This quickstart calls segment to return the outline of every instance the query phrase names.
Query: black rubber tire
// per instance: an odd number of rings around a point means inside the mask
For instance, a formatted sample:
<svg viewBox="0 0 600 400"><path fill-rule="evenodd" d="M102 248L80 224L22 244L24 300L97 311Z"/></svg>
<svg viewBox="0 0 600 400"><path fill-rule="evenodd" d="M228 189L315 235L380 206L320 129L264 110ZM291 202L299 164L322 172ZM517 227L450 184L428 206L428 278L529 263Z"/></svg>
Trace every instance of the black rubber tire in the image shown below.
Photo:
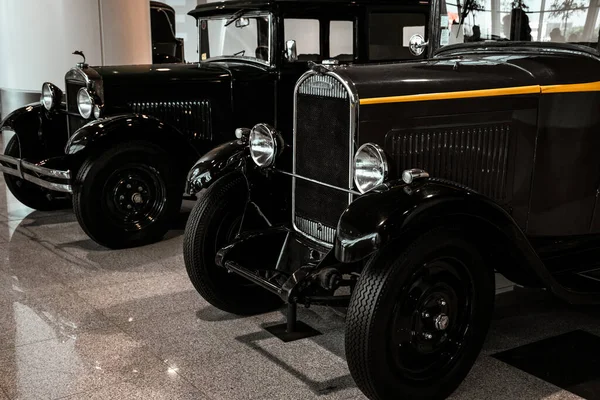
<svg viewBox="0 0 600 400"><path fill-rule="evenodd" d="M495 288L493 269L487 266L477 249L460 230L448 228L437 228L419 237L399 257L397 250L401 243L392 243L377 254L368 262L358 281L352 296L348 311L345 335L345 351L351 375L363 393L372 400L407 399L442 399L448 397L462 382L472 367L481 349L490 324L494 306ZM462 352L434 379L420 381L406 378L396 367L390 355L395 350L384 338L391 334L389 330L396 301L415 272L426 262L447 253L464 255L462 262L467 264L473 287L471 329Z"/></svg>
<svg viewBox="0 0 600 400"><path fill-rule="evenodd" d="M176 169L171 158L165 151L148 142L137 141L135 142L126 142L102 152L90 155L83 163L77 173L73 189L73 208L78 221L82 228L95 242L112 249L129 248L149 244L160 240L168 231L181 209L183 190L183 182ZM103 199L106 190L111 190L106 186L113 172L121 168L136 164L144 166L151 170L154 177L164 183L164 195L160 200L162 208L149 225L137 230L128 230L119 224L119 215L106 210L107 206Z"/></svg>
<svg viewBox="0 0 600 400"><path fill-rule="evenodd" d="M15 198L27 207L41 211L51 211L69 208L72 203L66 198L64 194L46 189L12 175L4 174L4 179L8 188ZM13 135L6 147L4 155L20 158L20 147L17 135ZM52 199L48 199L48 195L52 195Z"/></svg>
<svg viewBox="0 0 600 400"><path fill-rule="evenodd" d="M244 176L240 173L231 173L219 179L202 194L193 209L187 223L184 236L184 261L191 282L202 297L218 309L238 315L251 315L263 313L276 309L282 305L282 300L277 296L234 274L229 274L226 270L215 263L216 252L229 243L243 214L247 199L248 191Z"/></svg>

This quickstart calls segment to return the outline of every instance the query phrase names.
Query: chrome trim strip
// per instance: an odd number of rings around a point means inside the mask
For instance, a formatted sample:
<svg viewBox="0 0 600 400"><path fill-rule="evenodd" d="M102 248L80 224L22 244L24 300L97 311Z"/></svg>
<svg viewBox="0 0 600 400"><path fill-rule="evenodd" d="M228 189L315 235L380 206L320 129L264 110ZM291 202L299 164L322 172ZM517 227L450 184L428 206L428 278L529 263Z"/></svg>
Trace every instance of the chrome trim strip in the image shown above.
<svg viewBox="0 0 600 400"><path fill-rule="evenodd" d="M295 174L280 170L275 170L276 172L295 178L307 181L328 187L329 188L349 193L350 194L361 195L361 193L357 191L342 188L332 185L316 180L312 179L296 174Z"/></svg>
<svg viewBox="0 0 600 400"><path fill-rule="evenodd" d="M330 76L340 82L347 91L350 98L349 116L350 120L349 149L349 167L348 188L354 187L354 156L356 152L358 140L358 132L359 110L360 100L356 89L353 83L343 78L337 73L331 70L326 73L326 76ZM293 155L292 194L292 225L294 230L307 237L331 248L331 244L325 244L301 231L296 225L295 186L295 178L308 179L298 175L296 169L296 149L297 127L297 101L299 90L302 84L311 77L319 74L315 70L310 70L301 76L297 82L294 91L293 118ZM349 189L348 190L348 204L352 203L354 194L361 194ZM328 185L324 185L335 189L344 190L334 186ZM314 181L314 183L323 184L322 182Z"/></svg>
<svg viewBox="0 0 600 400"><path fill-rule="evenodd" d="M35 184L42 187L56 191L72 193L72 188L71 184L50 182L44 180L39 177L32 174L33 173L45 176L68 181L70 180L70 171L56 170L42 167L20 159L3 155L0 155L0 161L4 163L10 164L13 168L4 165L0 165L0 172L15 176Z"/></svg>
<svg viewBox="0 0 600 400"><path fill-rule="evenodd" d="M63 171L65 170L59 170L51 169L39 166L26 161L21 161L22 169L30 170L38 174L54 178L61 179L70 180L70 170Z"/></svg>
<svg viewBox="0 0 600 400"><path fill-rule="evenodd" d="M28 174L24 174L24 179L39 186L55 191L70 193L73 193L71 184L64 184L56 183L45 181L41 179Z"/></svg>

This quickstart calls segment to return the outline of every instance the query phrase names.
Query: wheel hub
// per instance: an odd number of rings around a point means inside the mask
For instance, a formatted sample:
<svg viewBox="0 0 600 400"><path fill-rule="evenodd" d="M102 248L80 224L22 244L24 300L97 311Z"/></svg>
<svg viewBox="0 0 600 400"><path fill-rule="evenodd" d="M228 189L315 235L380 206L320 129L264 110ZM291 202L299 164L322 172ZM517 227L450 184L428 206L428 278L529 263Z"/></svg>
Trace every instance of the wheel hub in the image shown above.
<svg viewBox="0 0 600 400"><path fill-rule="evenodd" d="M143 204L144 200L141 194L136 192L137 193L134 193L131 200L132 200L132 202L138 205L141 204Z"/></svg>
<svg viewBox="0 0 600 400"><path fill-rule="evenodd" d="M394 349L393 357L396 365L402 375L420 379L427 379L434 376L452 362L463 347L465 336L467 332L470 301L469 296L470 277L460 263L452 260L437 260L424 265L416 271L407 283L405 290L396 303L390 337L392 341L390 349Z"/></svg>
<svg viewBox="0 0 600 400"><path fill-rule="evenodd" d="M137 164L131 164L114 172L107 182L105 191L107 212L115 222L127 231L137 231L153 223L163 208L166 197L166 190L165 183L154 168Z"/></svg>
<svg viewBox="0 0 600 400"><path fill-rule="evenodd" d="M439 331L443 331L447 329L450 321L449 317L446 314L442 313L438 315L437 315L434 320L435 328Z"/></svg>
<svg viewBox="0 0 600 400"><path fill-rule="evenodd" d="M115 188L114 199L117 206L121 211L129 215L138 213L144 210L152 197L147 183L140 177L131 174L127 174L118 181Z"/></svg>

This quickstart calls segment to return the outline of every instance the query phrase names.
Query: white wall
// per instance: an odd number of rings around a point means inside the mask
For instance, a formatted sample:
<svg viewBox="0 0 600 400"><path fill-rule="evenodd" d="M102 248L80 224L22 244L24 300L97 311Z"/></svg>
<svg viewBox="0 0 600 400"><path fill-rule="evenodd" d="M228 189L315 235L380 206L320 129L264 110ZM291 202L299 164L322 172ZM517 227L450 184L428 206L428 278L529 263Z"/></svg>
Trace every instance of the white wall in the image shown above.
<svg viewBox="0 0 600 400"><path fill-rule="evenodd" d="M81 57L70 54L75 50L82 50L86 55L88 64L96 65L151 63L150 17L148 0L0 0L0 74L0 88L24 91L39 91L43 82L50 81L62 88L64 84L64 75Z"/></svg>
<svg viewBox="0 0 600 400"><path fill-rule="evenodd" d="M103 65L140 64L148 64L152 62L152 51L149 1L145 0L99 0L102 27Z"/></svg>

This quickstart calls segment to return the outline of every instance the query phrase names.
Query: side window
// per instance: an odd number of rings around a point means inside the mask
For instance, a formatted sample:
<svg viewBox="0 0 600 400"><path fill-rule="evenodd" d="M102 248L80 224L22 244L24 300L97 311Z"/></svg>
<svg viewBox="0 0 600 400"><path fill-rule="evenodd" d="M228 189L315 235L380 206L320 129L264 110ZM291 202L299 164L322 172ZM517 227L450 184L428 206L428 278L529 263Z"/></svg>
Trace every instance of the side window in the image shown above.
<svg viewBox="0 0 600 400"><path fill-rule="evenodd" d="M369 56L370 60L393 60L412 59L416 57L411 54L408 47L410 37L417 33L425 36L426 17L424 14L404 13L391 13L375 12L370 14L369 23Z"/></svg>
<svg viewBox="0 0 600 400"><path fill-rule="evenodd" d="M351 21L330 21L330 46L329 53L330 57L342 61L346 61L350 62L353 61L354 55L354 23Z"/></svg>
<svg viewBox="0 0 600 400"><path fill-rule="evenodd" d="M285 42L292 40L296 41L297 52L299 61L318 61L321 59L320 50L320 24L318 20L312 19L284 19L284 34Z"/></svg>

